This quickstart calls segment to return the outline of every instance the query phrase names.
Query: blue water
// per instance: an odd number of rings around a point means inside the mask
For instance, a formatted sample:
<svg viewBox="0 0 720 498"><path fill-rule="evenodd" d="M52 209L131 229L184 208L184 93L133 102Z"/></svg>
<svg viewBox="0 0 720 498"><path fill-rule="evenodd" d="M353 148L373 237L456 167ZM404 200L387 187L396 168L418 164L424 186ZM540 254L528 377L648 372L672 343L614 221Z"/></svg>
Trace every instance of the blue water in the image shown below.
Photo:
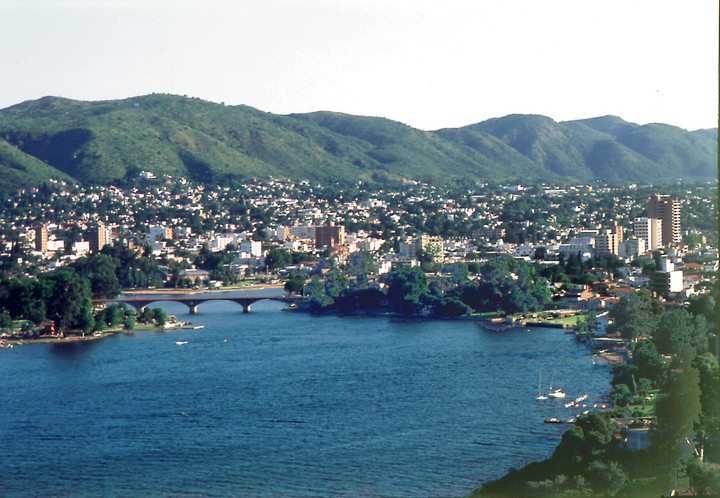
<svg viewBox="0 0 720 498"><path fill-rule="evenodd" d="M281 303L259 301L247 315L233 302L209 302L200 306L200 315L189 316L181 303L162 303L169 312L206 328L168 332L141 332L75 345L34 344L0 351L0 495L145 496L418 496L462 495L511 468L549 456L565 428L543 423L544 418L573 416L561 401L536 402L539 372L548 383L556 367L558 382L573 397L588 393L593 397L609 389L609 368L594 366L587 350L559 330L541 329L487 332L468 322L392 322L383 318L348 319L280 312Z"/></svg>

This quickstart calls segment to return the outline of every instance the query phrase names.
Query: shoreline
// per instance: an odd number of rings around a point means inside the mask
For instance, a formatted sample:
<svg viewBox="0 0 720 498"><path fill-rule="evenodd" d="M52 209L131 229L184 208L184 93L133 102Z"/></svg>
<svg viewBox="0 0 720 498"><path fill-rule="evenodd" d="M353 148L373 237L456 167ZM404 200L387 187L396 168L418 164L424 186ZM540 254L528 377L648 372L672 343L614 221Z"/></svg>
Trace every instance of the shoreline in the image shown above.
<svg viewBox="0 0 720 498"><path fill-rule="evenodd" d="M35 338L21 338L15 339L5 338L0 341L0 349L11 349L17 346L21 346L33 344L69 344L81 342L89 342L99 340L119 334L133 334L137 332L168 332L178 330L191 330L197 327L192 325L181 325L183 326L171 327L141 326L132 330L118 329L114 329L103 331L96 335L95 333L83 335L72 335L63 337L53 336L42 336Z"/></svg>

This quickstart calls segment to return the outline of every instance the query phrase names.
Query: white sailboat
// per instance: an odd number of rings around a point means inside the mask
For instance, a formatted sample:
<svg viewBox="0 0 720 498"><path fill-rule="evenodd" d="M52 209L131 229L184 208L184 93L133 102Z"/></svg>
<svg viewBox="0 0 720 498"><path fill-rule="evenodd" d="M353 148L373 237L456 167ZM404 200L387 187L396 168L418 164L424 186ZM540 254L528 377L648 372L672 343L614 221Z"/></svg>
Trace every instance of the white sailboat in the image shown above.
<svg viewBox="0 0 720 498"><path fill-rule="evenodd" d="M565 398L566 394L561 388L557 388L555 387L556 381L556 368L554 371L552 384L551 385L550 391L547 396L550 398L555 398L559 399L561 398Z"/></svg>
<svg viewBox="0 0 720 498"><path fill-rule="evenodd" d="M539 400L546 400L547 398L548 397L543 394L542 393L542 386L541 388L542 381L542 377L540 372L539 377L538 396L536 399Z"/></svg>

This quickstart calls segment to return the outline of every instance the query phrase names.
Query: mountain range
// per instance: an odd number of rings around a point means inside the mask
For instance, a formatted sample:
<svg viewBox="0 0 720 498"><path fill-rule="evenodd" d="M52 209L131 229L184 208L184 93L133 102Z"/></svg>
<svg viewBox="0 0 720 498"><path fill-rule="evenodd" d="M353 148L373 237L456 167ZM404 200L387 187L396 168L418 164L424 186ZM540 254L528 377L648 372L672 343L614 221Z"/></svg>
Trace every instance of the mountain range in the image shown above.
<svg viewBox="0 0 720 498"><path fill-rule="evenodd" d="M679 179L697 180L717 178L717 129L690 131L664 124L637 125L612 116L561 122L540 115L510 115L459 128L423 131L389 119L349 115L333 112L278 115L243 106L229 106L181 96L154 94L121 100L88 102L52 97L29 101L0 110L0 187L4 190L36 185L51 178L87 184L107 184L132 178L141 171L185 177L200 182L220 183L232 179L239 181L253 177L272 177L325 182L369 180L415 180L438 184L456 180L539 181L563 183L583 183L598 179L614 183L657 183Z"/></svg>

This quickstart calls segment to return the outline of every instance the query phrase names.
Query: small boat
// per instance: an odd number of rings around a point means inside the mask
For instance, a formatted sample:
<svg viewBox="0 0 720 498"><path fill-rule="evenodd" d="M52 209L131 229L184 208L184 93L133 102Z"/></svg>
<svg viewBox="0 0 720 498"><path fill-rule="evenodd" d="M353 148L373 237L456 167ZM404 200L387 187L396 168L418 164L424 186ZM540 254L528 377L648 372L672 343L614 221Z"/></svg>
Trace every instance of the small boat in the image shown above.
<svg viewBox="0 0 720 498"><path fill-rule="evenodd" d="M176 341L175 344L180 345L186 344L189 342L187 341Z"/></svg>
<svg viewBox="0 0 720 498"><path fill-rule="evenodd" d="M547 398L548 397L543 394L542 395L541 386L541 372L539 375L539 380L538 395L536 399L537 400L546 400Z"/></svg>
<svg viewBox="0 0 720 498"><path fill-rule="evenodd" d="M202 325L197 325L192 328L196 330L201 329L202 329L206 326Z"/></svg>
<svg viewBox="0 0 720 498"><path fill-rule="evenodd" d="M565 398L566 394L562 389L554 387L556 382L556 370L554 370L553 379L551 386L550 391L547 396L550 398L561 399L561 398Z"/></svg>
<svg viewBox="0 0 720 498"><path fill-rule="evenodd" d="M563 423L563 421L555 417L551 417L553 418L546 419L545 418L544 423L548 423L559 424Z"/></svg>

